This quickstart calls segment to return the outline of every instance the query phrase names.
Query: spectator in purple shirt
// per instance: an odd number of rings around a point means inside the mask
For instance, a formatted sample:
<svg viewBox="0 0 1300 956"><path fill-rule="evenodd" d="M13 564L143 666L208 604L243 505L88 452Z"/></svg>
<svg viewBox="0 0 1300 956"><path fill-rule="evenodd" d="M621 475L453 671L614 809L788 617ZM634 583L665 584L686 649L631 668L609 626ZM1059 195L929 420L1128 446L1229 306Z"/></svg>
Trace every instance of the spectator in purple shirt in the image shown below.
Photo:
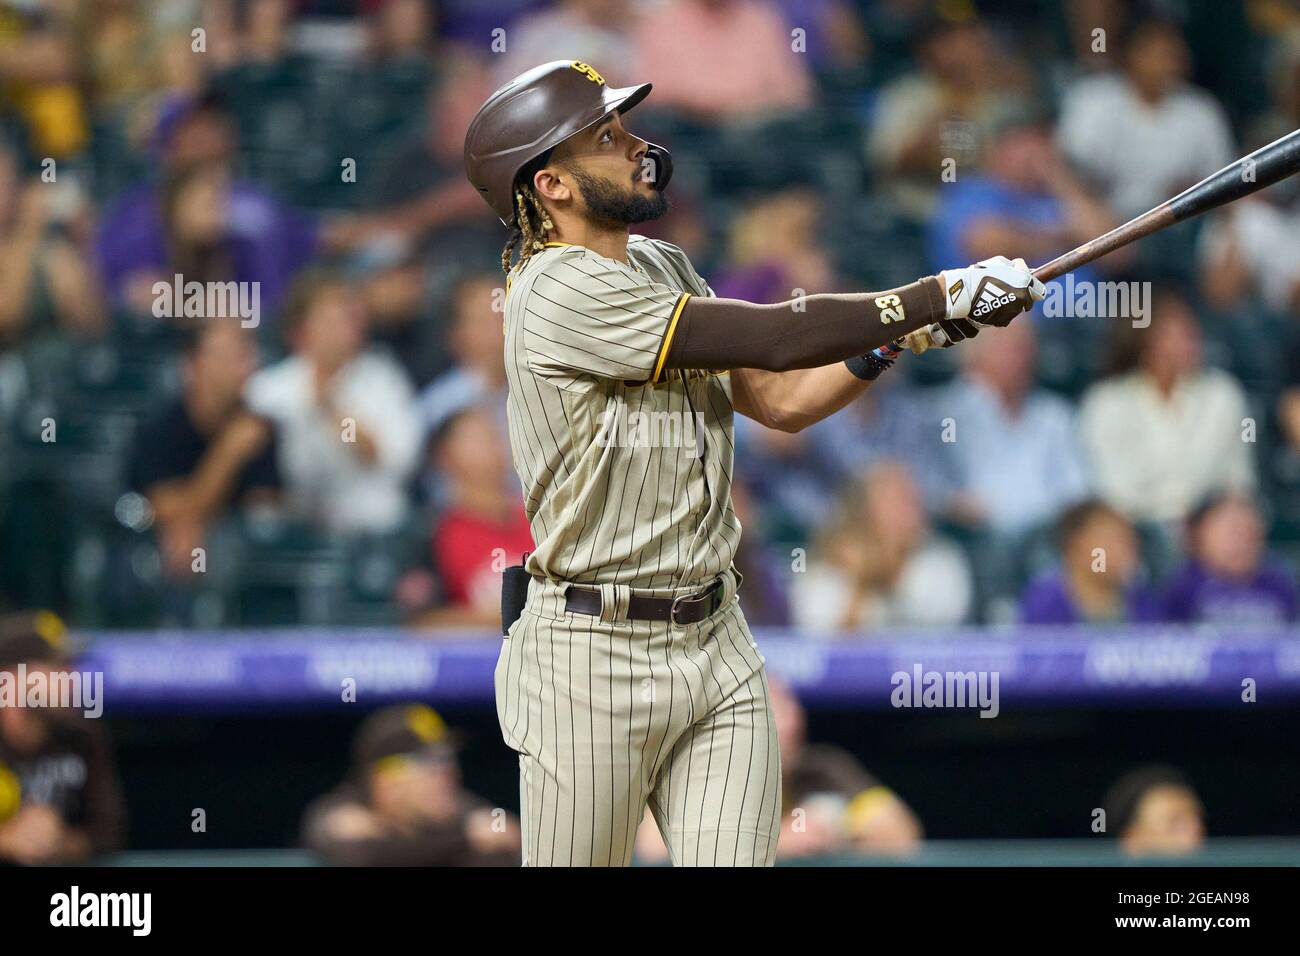
<svg viewBox="0 0 1300 956"><path fill-rule="evenodd" d="M1142 582L1138 541L1134 529L1120 513L1096 499L1087 499L1067 509L1058 521L1058 541L1062 567L1031 582L1022 595L1020 614L1024 624L1061 625L1086 623L1145 622L1158 620L1160 607L1156 595Z"/></svg>
<svg viewBox="0 0 1300 956"><path fill-rule="evenodd" d="M1173 578L1166 593L1165 616L1172 621L1240 627L1279 625L1296 622L1300 603L1292 572L1265 552L1263 523L1253 503L1238 494L1225 494L1209 500L1192 514L1187 525L1191 558Z"/></svg>
<svg viewBox="0 0 1300 956"><path fill-rule="evenodd" d="M107 209L96 237L96 254L111 301L117 306L149 314L155 281L170 281L185 263L176 261L177 245L188 245L174 233L176 222L169 217L186 193L184 186L198 178L214 185L210 190L188 193L192 197L210 197L208 216L219 235L208 244L203 258L211 265L215 257L223 260L223 267L211 274L185 275L185 281L220 281L228 279L259 283L261 309L272 312L294 274L313 256L317 238L314 224L255 185L230 175L236 145L233 125L220 99L209 97L177 102L164 109L158 124L157 145L161 168L159 176L120 195Z"/></svg>

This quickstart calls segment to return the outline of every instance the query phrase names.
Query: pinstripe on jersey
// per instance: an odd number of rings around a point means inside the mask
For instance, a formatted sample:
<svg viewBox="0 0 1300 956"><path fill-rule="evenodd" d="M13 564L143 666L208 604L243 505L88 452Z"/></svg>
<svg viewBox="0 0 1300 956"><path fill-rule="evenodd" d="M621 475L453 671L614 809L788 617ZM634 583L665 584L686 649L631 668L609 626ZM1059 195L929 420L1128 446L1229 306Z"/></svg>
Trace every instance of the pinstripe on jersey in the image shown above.
<svg viewBox="0 0 1300 956"><path fill-rule="evenodd" d="M498 720L506 743L519 754L524 865L627 865L632 858L637 830L648 804L675 865L762 866L775 862L781 805L778 743L763 663L738 602L731 598L713 617L690 627L564 614L561 585L535 581L527 608L505 639L495 672ZM735 577L725 575L727 594L735 597Z"/></svg>
<svg viewBox="0 0 1300 956"><path fill-rule="evenodd" d="M585 247L553 243L531 257L511 275L505 310L505 361L509 386L508 417L514 466L521 480L535 544L527 568L535 576L574 582L657 588L699 584L711 580L730 567L741 529L729 502L734 449L729 375L665 370L662 363L686 296L713 294L678 247L632 235L627 246L630 265L598 255ZM669 415L677 422L703 426L698 457L679 445L602 443L601 424L626 419L632 412L641 417Z"/></svg>

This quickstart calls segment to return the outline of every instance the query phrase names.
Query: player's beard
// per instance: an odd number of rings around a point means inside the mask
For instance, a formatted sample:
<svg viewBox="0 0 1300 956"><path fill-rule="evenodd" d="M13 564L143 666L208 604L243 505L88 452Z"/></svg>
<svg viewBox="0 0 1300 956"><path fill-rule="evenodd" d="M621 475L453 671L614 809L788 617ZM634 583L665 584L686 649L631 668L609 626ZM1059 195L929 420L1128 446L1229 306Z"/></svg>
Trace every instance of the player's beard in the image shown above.
<svg viewBox="0 0 1300 956"><path fill-rule="evenodd" d="M663 193L656 190L647 196L632 189L622 190L611 180L590 175L578 169L571 169L570 172L584 200L589 217L600 222L627 225L653 220L662 216L668 211L669 203Z"/></svg>

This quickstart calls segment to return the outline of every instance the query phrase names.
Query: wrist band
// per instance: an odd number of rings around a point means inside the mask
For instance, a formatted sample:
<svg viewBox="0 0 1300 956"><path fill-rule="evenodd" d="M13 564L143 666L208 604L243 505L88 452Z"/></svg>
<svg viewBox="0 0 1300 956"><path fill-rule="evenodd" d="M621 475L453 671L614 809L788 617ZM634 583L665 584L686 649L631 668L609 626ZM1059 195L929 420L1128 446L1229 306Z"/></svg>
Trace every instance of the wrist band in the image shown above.
<svg viewBox="0 0 1300 956"><path fill-rule="evenodd" d="M881 349L877 349L867 354L853 357L845 361L845 365L854 376L865 381L873 381L884 371L892 367L895 361L888 353Z"/></svg>

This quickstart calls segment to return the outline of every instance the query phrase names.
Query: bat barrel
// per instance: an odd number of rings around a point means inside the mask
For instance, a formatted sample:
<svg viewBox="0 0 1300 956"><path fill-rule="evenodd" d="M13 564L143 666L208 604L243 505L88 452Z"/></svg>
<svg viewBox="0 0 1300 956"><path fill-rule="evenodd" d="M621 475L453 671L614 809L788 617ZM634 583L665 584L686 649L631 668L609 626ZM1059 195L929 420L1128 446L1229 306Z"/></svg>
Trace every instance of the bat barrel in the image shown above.
<svg viewBox="0 0 1300 956"><path fill-rule="evenodd" d="M1191 187L1168 202L1177 223L1253 193L1300 171L1300 130L1296 130L1240 159Z"/></svg>
<svg viewBox="0 0 1300 956"><path fill-rule="evenodd" d="M1045 283L1152 233L1251 194L1300 171L1300 130L1296 130L1227 166L1171 199L1114 229L1034 269L1034 275Z"/></svg>

